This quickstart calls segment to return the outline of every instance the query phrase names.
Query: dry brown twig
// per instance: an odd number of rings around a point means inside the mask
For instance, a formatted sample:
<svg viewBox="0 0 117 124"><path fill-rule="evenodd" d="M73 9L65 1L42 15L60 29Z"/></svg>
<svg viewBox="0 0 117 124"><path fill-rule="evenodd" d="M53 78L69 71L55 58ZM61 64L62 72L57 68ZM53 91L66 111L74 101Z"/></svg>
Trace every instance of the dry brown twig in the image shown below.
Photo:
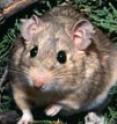
<svg viewBox="0 0 117 124"><path fill-rule="evenodd" d="M8 3L10 4L7 3L8 0L6 2L6 4L4 1L4 5L1 0L0 2L0 24L3 24L6 18L7 18L18 12L27 7L31 5L32 4L37 3L35 2L39 2L42 0L10 0L8 1L12 1Z"/></svg>

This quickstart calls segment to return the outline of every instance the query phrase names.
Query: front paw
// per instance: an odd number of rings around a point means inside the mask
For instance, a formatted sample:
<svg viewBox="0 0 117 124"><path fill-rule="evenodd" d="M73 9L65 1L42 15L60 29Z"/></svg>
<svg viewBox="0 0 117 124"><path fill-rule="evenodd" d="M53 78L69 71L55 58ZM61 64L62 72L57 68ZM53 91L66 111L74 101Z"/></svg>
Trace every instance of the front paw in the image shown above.
<svg viewBox="0 0 117 124"><path fill-rule="evenodd" d="M104 124L104 117L103 116L99 116L95 113L93 112L92 112L88 113L88 114L85 118L85 124Z"/></svg>
<svg viewBox="0 0 117 124"><path fill-rule="evenodd" d="M17 124L31 124L33 122L33 118L31 113L24 113L20 120L19 120Z"/></svg>
<svg viewBox="0 0 117 124"><path fill-rule="evenodd" d="M45 112L47 116L54 116L58 114L62 108L60 105L52 105L48 107L45 111Z"/></svg>

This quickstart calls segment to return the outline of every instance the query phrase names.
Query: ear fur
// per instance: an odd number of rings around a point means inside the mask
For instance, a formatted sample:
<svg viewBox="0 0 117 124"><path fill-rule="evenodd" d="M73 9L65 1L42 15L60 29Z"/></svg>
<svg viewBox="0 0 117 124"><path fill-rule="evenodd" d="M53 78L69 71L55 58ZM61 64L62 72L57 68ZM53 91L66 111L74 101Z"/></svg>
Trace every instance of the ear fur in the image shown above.
<svg viewBox="0 0 117 124"><path fill-rule="evenodd" d="M91 39L93 36L95 32L94 29L93 25L87 20L83 19L81 20L74 24L76 25L73 26L72 33L72 34L74 45L78 50L86 50L91 43L92 42Z"/></svg>
<svg viewBox="0 0 117 124"><path fill-rule="evenodd" d="M41 26L42 21L35 15L34 15L29 19L23 19L21 20L22 24L21 27L20 31L21 29L21 34L23 38L27 41L32 41L34 36L36 35L38 31L40 26Z"/></svg>

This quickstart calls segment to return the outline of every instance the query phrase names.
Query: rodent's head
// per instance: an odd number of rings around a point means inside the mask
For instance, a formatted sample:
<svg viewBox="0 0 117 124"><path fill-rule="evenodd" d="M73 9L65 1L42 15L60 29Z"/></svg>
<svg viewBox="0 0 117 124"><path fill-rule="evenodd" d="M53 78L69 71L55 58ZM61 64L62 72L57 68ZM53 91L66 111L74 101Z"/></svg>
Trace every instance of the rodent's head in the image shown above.
<svg viewBox="0 0 117 124"><path fill-rule="evenodd" d="M44 90L55 90L60 89L60 90L64 89L65 91L69 86L70 88L75 85L74 84L76 80L77 75L81 73L82 71L82 62L85 55L85 51L89 46L91 43L91 38L94 33L94 30L92 24L88 21L84 19L78 21L73 24L69 25L69 28L67 25L56 20L50 21L45 21L45 22L39 18L35 16L31 18L26 20L23 20L23 23L21 27L21 34L24 39L24 48L20 62L19 66L25 73L26 71L26 76L29 81L29 84L38 88L42 88Z"/></svg>

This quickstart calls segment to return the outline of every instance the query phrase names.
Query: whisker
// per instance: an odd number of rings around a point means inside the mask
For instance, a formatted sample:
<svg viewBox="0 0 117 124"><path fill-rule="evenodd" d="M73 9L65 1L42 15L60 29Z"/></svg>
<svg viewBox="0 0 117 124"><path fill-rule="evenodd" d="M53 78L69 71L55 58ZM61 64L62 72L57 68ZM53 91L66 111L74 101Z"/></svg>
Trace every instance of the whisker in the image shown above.
<svg viewBox="0 0 117 124"><path fill-rule="evenodd" d="M17 71L13 70L9 70L9 72L20 73L21 75L22 72Z"/></svg>
<svg viewBox="0 0 117 124"><path fill-rule="evenodd" d="M10 72L21 73L26 74L29 73L25 71L18 68L16 68L10 67L8 71Z"/></svg>
<svg viewBox="0 0 117 124"><path fill-rule="evenodd" d="M78 73L76 72L66 71L63 71L59 72L52 72L54 76L55 75L74 75Z"/></svg>

